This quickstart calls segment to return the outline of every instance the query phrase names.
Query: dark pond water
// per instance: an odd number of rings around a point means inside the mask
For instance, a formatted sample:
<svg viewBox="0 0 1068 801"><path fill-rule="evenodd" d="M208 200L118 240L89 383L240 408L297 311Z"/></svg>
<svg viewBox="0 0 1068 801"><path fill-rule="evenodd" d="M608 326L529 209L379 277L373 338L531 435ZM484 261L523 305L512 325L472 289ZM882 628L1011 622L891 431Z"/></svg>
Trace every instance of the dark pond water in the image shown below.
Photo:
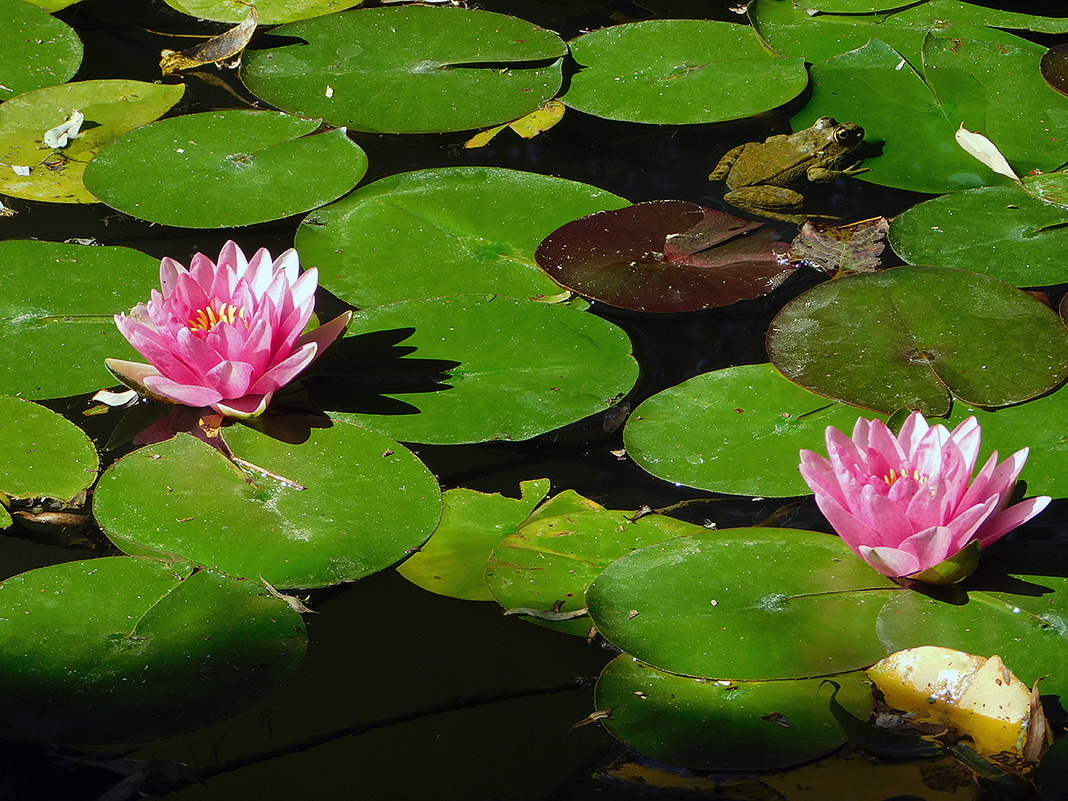
<svg viewBox="0 0 1068 801"><path fill-rule="evenodd" d="M601 770L626 751L595 725L570 729L593 710L591 681L613 654L599 647L501 615L497 605L459 601L428 594L388 570L352 585L313 594L307 660L290 684L243 716L198 733L133 751L132 757L179 761L215 773L206 783L167 796L176 799L332 799L337 798L532 799L632 798L644 792L601 779ZM567 177L601 187L632 200L681 199L726 209L707 175L726 149L788 129L787 121L795 107L735 124L670 127L608 122L570 111L554 130L527 142L503 135L483 150L463 151L464 134L407 136L351 135L370 155L367 182L399 171L459 164L495 165ZM810 501L781 508L778 502L712 496L657 481L612 453L622 447L621 431L605 434L599 420L575 425L525 443L413 448L447 488L459 486L516 495L519 480L549 477L555 492L570 488L611 508L660 507L699 498L680 513L695 522L714 521L721 527L756 524L778 514L777 526L827 528ZM628 331L643 369L631 404L693 375L726 366L766 361L764 334L776 310L819 277L803 271L772 296L711 312L650 319L595 306L594 310ZM298 217L233 231L195 231L146 224L100 206L63 206L13 200L18 216L0 221L2 238L91 239L185 261L196 251L214 253L231 236L247 250L265 246L276 253L292 245ZM160 48L175 46L162 32L201 33L160 2L87 0L58 14L79 32L87 52L77 80L118 77L156 80ZM121 778L104 768L67 760L53 747L9 742L0 756L0 799L86 799L98 797ZM498 0L479 7L525 17L572 37L580 31L653 15L738 20L730 2L612 2L594 11L569 16L566 2L541 4ZM852 181L833 184L824 197L830 211L850 219L895 215L926 197ZM231 72L221 71L229 90L190 79L180 112L241 106L248 96ZM17 540L5 548L4 573L87 554ZM1065 13L1063 2L985 4L1054 15ZM1042 518L1045 528L1064 521L1063 507ZM74 418L84 398L67 404Z"/></svg>

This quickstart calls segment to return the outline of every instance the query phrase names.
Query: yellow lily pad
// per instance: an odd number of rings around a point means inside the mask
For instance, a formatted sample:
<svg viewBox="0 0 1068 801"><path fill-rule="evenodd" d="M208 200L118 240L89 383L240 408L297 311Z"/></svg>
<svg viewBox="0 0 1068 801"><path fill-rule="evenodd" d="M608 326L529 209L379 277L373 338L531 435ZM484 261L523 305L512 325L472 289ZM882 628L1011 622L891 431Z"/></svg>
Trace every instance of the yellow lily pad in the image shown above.
<svg viewBox="0 0 1068 801"><path fill-rule="evenodd" d="M976 751L986 758L1005 753L1020 759L1026 744L1031 713L1031 690L1014 676L997 655L987 658L941 647L923 646L894 653L869 669L868 675L882 693L888 706L906 713L911 722L942 725L960 735L969 736Z"/></svg>

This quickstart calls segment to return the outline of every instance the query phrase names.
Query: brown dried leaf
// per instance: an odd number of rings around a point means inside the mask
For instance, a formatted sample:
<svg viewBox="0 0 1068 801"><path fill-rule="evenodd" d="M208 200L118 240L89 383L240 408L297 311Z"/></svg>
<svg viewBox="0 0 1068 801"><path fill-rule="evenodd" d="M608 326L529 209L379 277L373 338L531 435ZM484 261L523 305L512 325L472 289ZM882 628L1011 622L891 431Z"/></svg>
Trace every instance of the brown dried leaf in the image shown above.
<svg viewBox="0 0 1068 801"><path fill-rule="evenodd" d="M1037 679L1031 689L1030 700L1030 711L1024 745L1021 754L1023 760L1036 765L1052 743L1052 733L1045 716L1040 697Z"/></svg>
<svg viewBox="0 0 1068 801"><path fill-rule="evenodd" d="M167 50L161 51L161 69L164 77L179 71L212 63L219 63L240 55L249 42L258 24L258 12L255 6L249 4L249 12L247 18L235 27L217 36L211 38L191 48L178 52Z"/></svg>
<svg viewBox="0 0 1068 801"><path fill-rule="evenodd" d="M883 217L877 217L841 226L831 226L808 221L791 244L788 256L791 260L804 261L814 264L833 276L842 276L856 273L873 272L878 269L890 221Z"/></svg>

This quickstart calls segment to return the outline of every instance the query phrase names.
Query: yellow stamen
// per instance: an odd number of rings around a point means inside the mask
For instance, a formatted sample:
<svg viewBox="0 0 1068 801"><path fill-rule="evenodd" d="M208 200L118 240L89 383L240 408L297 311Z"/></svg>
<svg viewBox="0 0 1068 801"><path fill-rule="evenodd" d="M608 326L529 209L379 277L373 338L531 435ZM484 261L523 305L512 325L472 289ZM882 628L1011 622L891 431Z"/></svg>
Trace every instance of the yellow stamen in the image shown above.
<svg viewBox="0 0 1068 801"><path fill-rule="evenodd" d="M892 487L899 479L908 477L908 470L907 466L902 466L900 473L891 468L888 475L884 476L884 481L887 485ZM928 483L929 475L920 475L917 468L912 468L912 478L922 484Z"/></svg>
<svg viewBox="0 0 1068 801"><path fill-rule="evenodd" d="M247 311L245 307L237 308L231 304L221 303L216 311L210 302L205 308L198 309L194 315L187 320L189 330L194 332L201 330L206 332L212 330L220 323L225 322L233 325L238 318L244 321L247 328Z"/></svg>

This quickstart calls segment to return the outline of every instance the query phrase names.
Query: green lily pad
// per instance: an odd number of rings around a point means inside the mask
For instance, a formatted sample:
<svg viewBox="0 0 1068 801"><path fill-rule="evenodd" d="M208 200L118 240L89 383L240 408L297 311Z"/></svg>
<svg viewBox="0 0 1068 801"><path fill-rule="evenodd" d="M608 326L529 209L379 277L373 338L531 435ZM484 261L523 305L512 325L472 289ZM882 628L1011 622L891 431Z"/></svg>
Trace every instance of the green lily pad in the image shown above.
<svg viewBox="0 0 1068 801"><path fill-rule="evenodd" d="M962 123L968 130L981 132L997 144L1007 159L1020 171L1056 169L1068 159L1068 140L1059 133L1068 127L1068 99L1049 87L1039 75L1039 61L1045 49L1021 39L1010 45L1005 42L929 35L924 39L923 56L926 81L898 51L876 38L866 45L812 67L813 91L810 103L791 121L795 129L807 127L824 114L859 124L865 129L867 143L882 143L880 154L864 162L871 170L860 178L884 186L941 194L986 185L1006 184L1010 179L993 173L958 146L953 136Z"/></svg>
<svg viewBox="0 0 1068 801"><path fill-rule="evenodd" d="M599 211L627 206L627 200L589 185L538 174L491 167L450 167L409 172L380 179L307 216L296 233L295 244L304 265L319 267L321 286L351 304L360 308L409 299L464 293L496 293L530 299L558 296L563 290L536 267L534 253L542 239L566 222Z"/></svg>
<svg viewBox="0 0 1068 801"><path fill-rule="evenodd" d="M27 0L25 1L50 13L61 10L79 1L77 0Z"/></svg>
<svg viewBox="0 0 1068 801"><path fill-rule="evenodd" d="M317 378L304 381L324 409L332 410L335 419L357 423L406 442L457 444L499 439L524 440L611 408L633 385L639 372L625 332L587 312L566 307L497 296L462 295L443 298L407 301L364 310L354 315L345 338L335 343L316 367Z"/></svg>
<svg viewBox="0 0 1068 801"><path fill-rule="evenodd" d="M830 675L869 666L886 655L875 632L875 619L883 605L900 590L857 558L838 537L821 533L768 527L731 529L675 539L635 551L611 564L590 586L586 601L597 632L624 651L661 670L692 677L756 680L807 678Z"/></svg>
<svg viewBox="0 0 1068 801"><path fill-rule="evenodd" d="M185 87L181 85L164 85L125 80L98 80L51 86L23 94L0 104L0 163L31 168L29 175L19 176L9 166L0 170L0 192L13 197L59 203L94 203L98 200L82 182L87 164L108 143L131 130L157 119L181 99ZM43 144L45 132L63 123L76 108L85 116L80 133L63 147L54 149Z"/></svg>
<svg viewBox="0 0 1068 801"><path fill-rule="evenodd" d="M132 555L172 555L238 576L265 580L280 588L325 586L358 579L392 565L424 542L438 523L441 502L436 480L411 452L384 436L340 422L327 429L313 429L309 440L299 445L286 444L241 425L225 429L225 440L246 468L241 470L214 448L187 434L141 449L119 460L101 476L94 499L94 514L110 540Z"/></svg>
<svg viewBox="0 0 1068 801"><path fill-rule="evenodd" d="M1034 297L996 279L956 269L933 267L900 267L882 272L853 276L821 284L787 304L774 319L768 333L768 352L772 361L786 377L820 394L888 414L901 407L920 410L926 415L947 416L953 395L968 404L990 407L1006 406L1042 395L1068 377L1068 332L1054 313Z"/></svg>
<svg viewBox="0 0 1068 801"><path fill-rule="evenodd" d="M811 393L789 381L769 363L733 367L699 375L644 400L629 417L624 433L626 452L639 466L663 480L711 491L752 496L788 497L810 493L798 470L800 449L823 451L825 428L830 425L850 433L858 416L872 417L870 412Z"/></svg>
<svg viewBox="0 0 1068 801"><path fill-rule="evenodd" d="M34 403L5 395L0 395L0 492L10 497L27 498L43 497L66 501L90 486L95 479L98 467L98 454L91 440L79 429L62 416Z"/></svg>
<svg viewBox="0 0 1068 801"><path fill-rule="evenodd" d="M671 538L705 532L704 528L669 517L653 514L638 516L633 512L609 510L569 490L548 501L516 532L506 537L492 553L490 565L485 572L485 581L494 599L508 610L521 608L557 613L568 613L584 608L586 588L614 560L639 548ZM585 637L590 629L589 617L558 621L530 618L552 628Z"/></svg>
<svg viewBox="0 0 1068 801"><path fill-rule="evenodd" d="M611 709L611 714L601 722L609 732L645 756L665 763L701 770L768 770L806 762L831 751L846 742L846 735L836 723L827 704L831 687L824 687L822 679L774 681L712 681L677 676L646 665L624 653L605 666L596 684L595 703L597 710ZM840 703L866 719L871 709L870 686L861 673L853 672L834 676L842 688L837 697Z"/></svg>
<svg viewBox="0 0 1068 801"><path fill-rule="evenodd" d="M85 173L86 186L107 205L141 219L181 227L217 228L250 225L301 213L334 200L351 189L367 171L367 156L340 128L316 133L321 121L298 118L279 113L244 110L226 110L175 117L142 127L111 143L91 163Z"/></svg>
<svg viewBox="0 0 1068 801"><path fill-rule="evenodd" d="M333 13L361 4L365 0L257 0L255 5L258 12L260 25L274 25ZM166 0L167 4L176 10L192 17L220 22L240 23L247 15L247 8L230 0Z"/></svg>
<svg viewBox="0 0 1068 801"><path fill-rule="evenodd" d="M997 654L1021 680L1030 685L1040 678L1042 695L1055 694L1064 698L1068 691L1068 635L1063 624L1068 615L1068 579L1062 576L1024 576L1017 576L1017 592L968 590L965 603L943 601L914 592L902 593L884 608L878 619L878 632L888 652L926 645L936 645L987 657Z"/></svg>
<svg viewBox="0 0 1068 801"><path fill-rule="evenodd" d="M397 569L400 574L421 588L443 595L468 600L494 600L485 583L484 573L491 554L504 538L514 532L549 491L549 478L520 482L521 498L517 499L498 494L487 494L464 488L453 489L444 493L441 522L429 540Z"/></svg>
<svg viewBox="0 0 1068 801"><path fill-rule="evenodd" d="M409 5L400 7L360 9L291 24L271 30L272 36L301 39L301 43L245 52L241 75L249 90L267 102L292 113L316 117L359 131L394 133L458 131L500 124L520 118L555 96L562 82L561 59L568 49L556 34L517 18L474 9Z"/></svg>
<svg viewBox="0 0 1068 801"><path fill-rule="evenodd" d="M0 705L5 725L37 738L68 743L139 742L167 737L229 718L280 685L301 662L307 645L302 619L284 601L270 596L260 582L236 580L205 569L191 574L190 566L124 557L111 557L59 564L23 573L0 583L0 676L6 689Z"/></svg>
<svg viewBox="0 0 1068 801"><path fill-rule="evenodd" d="M978 272L1021 287L1043 286L1068 281L1068 270L1062 257L1068 245L1068 210L1039 200L1015 187L985 187L940 197L917 205L894 218L889 231L890 245L902 259L912 264L935 264Z"/></svg>
<svg viewBox="0 0 1068 801"><path fill-rule="evenodd" d="M752 116L783 105L801 93L809 82L803 59L775 57L764 48L749 26L708 20L650 20L608 27L577 37L569 42L573 57L581 68L560 100L571 108L608 119L655 124L685 124L718 122Z"/></svg>
<svg viewBox="0 0 1068 801"><path fill-rule="evenodd" d="M113 314L124 312L148 298L151 288L159 286L159 261L137 251L120 247L93 247L27 240L0 242L0 271L6 278L5 291L0 298L0 348L6 357L0 360L0 392L31 398L53 398L93 391L116 384L103 365L104 358L140 359L115 326Z"/></svg>
<svg viewBox="0 0 1068 801"><path fill-rule="evenodd" d="M1068 208L1068 170L1059 170L1051 173L1040 173L1022 176L1021 185L1027 194L1043 202L1064 208Z"/></svg>
<svg viewBox="0 0 1068 801"><path fill-rule="evenodd" d="M801 56L811 63L819 63L840 54L863 47L873 37L877 37L902 53L915 67L920 65L923 40L929 34L951 37L984 38L1009 44L1020 42L1019 38L997 28L1053 33L1068 32L1068 25L1063 18L1017 13L954 0L929 0L920 3L890 2L867 3L862 0L817 0L801 4L770 0L754 0L747 5L748 17L760 36L777 52L785 56ZM811 9L817 9L822 13L810 14Z"/></svg>
<svg viewBox="0 0 1068 801"><path fill-rule="evenodd" d="M72 28L34 5L18 0L0 0L0 50L4 55L0 65L0 99L6 99L33 90L64 83L74 75L82 59L83 49L82 43Z"/></svg>

